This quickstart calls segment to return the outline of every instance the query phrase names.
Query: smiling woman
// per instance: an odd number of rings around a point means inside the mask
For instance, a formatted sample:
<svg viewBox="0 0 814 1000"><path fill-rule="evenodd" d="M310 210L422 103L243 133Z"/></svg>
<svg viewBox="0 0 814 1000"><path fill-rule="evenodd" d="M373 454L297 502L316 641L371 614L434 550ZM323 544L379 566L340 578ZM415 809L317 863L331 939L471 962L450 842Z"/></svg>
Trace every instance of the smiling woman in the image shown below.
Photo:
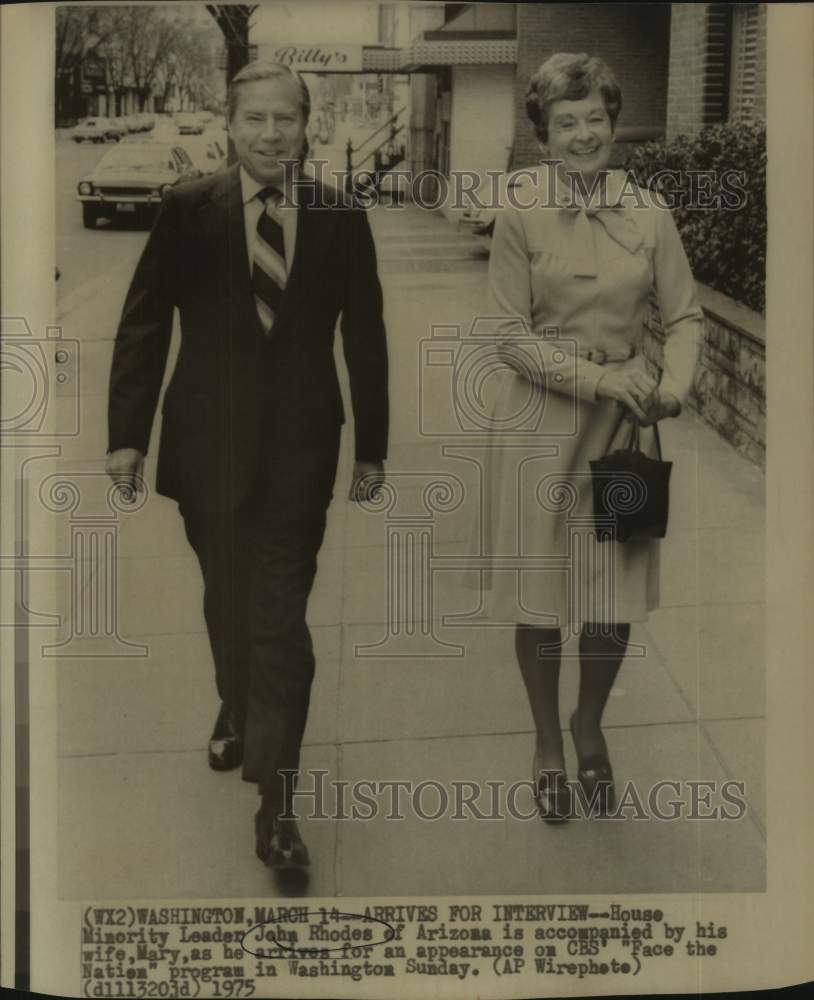
<svg viewBox="0 0 814 1000"><path fill-rule="evenodd" d="M670 212L638 196L633 205L623 202L624 175L608 168L622 96L610 68L597 57L561 53L550 57L530 80L526 106L545 157L541 171L529 175L496 219L489 272L490 314L496 323L497 363L507 369L494 408L494 440L484 467L484 514L477 542L495 561L480 578L491 621L516 622L516 651L536 730L533 772L541 817L560 822L571 814L559 713L559 673L562 648L567 635L579 631L580 695L570 726L578 758L578 780L587 797L605 811L614 809L613 773L601 725L605 705L626 652L631 622L645 621L659 602L658 540L652 538L621 541L618 534L601 546L593 529L591 463L622 444L632 420L649 429L661 418L677 416L692 384L703 320L689 266ZM653 377L642 351L645 316L655 287L666 337L662 378ZM511 436L523 429L516 422L534 407L540 419L528 451ZM520 538L522 571L503 572L498 560L516 551ZM652 458L658 449L654 430L642 432L642 450ZM528 565L540 559L563 561L558 567Z"/></svg>
<svg viewBox="0 0 814 1000"><path fill-rule="evenodd" d="M552 104L561 101L577 102L587 98L594 89L601 99L601 110L598 106L589 114L598 125L603 118L613 131L622 106L622 97L620 89L608 66L601 59L582 54L559 53L550 57L531 78L526 98L527 113L534 127L538 139L543 146L550 141L549 128Z"/></svg>

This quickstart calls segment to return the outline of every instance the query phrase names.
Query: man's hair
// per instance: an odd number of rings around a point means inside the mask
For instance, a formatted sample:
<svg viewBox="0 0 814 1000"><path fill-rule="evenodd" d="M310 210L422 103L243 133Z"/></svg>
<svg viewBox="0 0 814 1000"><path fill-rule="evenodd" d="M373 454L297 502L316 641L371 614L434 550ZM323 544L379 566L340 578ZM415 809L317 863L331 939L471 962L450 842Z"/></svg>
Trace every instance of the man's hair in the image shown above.
<svg viewBox="0 0 814 1000"><path fill-rule="evenodd" d="M241 85L255 81L284 78L290 80L298 87L300 98L300 105L303 118L306 124L309 118L311 106L310 96L307 86L299 73L282 64L263 61L255 61L250 63L238 72L232 79L229 85L227 96L227 118L231 121L237 108L238 92Z"/></svg>
<svg viewBox="0 0 814 1000"><path fill-rule="evenodd" d="M548 139L548 116L551 104L561 100L581 100L589 96L592 91L598 89L602 96L606 111L614 128L622 105L621 91L612 72L605 62L598 57L585 54L557 53L548 58L531 78L526 96L527 114L533 125L538 141L545 143Z"/></svg>

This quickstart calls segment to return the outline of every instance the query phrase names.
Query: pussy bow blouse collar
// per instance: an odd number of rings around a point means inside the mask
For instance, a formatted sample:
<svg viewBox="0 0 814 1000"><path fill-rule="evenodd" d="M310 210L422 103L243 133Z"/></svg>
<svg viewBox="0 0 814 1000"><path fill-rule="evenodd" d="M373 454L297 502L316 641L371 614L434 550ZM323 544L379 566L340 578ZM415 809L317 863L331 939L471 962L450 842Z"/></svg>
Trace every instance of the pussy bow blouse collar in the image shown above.
<svg viewBox="0 0 814 1000"><path fill-rule="evenodd" d="M609 237L631 254L636 253L643 241L642 233L623 201L625 175L617 171L609 171L604 178L604 182L585 206L576 200L571 188L552 168L548 176L554 178L556 204L564 219L563 244L557 251L568 260L574 276L583 277L597 277L597 257L594 229L590 220L595 220L602 226Z"/></svg>

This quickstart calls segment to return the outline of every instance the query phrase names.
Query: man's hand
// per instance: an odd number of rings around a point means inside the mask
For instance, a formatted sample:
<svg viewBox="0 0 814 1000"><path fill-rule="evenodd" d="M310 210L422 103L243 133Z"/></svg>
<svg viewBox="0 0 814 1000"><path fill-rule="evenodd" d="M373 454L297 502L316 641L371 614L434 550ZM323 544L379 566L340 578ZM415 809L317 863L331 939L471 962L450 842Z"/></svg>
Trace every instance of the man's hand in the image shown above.
<svg viewBox="0 0 814 1000"><path fill-rule="evenodd" d="M379 488L384 483L384 467L382 462L375 462L355 461L353 472L353 479L348 499L356 502L375 499Z"/></svg>
<svg viewBox="0 0 814 1000"><path fill-rule="evenodd" d="M122 484L129 487L138 493L143 492L142 479L144 456L139 450L132 448L121 448L108 453L106 464L106 471L114 483Z"/></svg>

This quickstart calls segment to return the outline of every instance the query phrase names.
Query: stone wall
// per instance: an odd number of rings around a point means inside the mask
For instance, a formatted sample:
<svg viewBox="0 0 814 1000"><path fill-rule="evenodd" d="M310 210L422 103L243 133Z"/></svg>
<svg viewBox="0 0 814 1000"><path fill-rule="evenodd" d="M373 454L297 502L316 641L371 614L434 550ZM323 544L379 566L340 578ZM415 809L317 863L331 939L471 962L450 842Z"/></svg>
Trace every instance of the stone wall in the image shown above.
<svg viewBox="0 0 814 1000"><path fill-rule="evenodd" d="M706 318L704 343L695 382L689 400L690 405L738 451L761 468L765 468L765 322L762 316L703 285L698 286ZM645 351L650 359L660 366L664 336L655 300L651 307Z"/></svg>

